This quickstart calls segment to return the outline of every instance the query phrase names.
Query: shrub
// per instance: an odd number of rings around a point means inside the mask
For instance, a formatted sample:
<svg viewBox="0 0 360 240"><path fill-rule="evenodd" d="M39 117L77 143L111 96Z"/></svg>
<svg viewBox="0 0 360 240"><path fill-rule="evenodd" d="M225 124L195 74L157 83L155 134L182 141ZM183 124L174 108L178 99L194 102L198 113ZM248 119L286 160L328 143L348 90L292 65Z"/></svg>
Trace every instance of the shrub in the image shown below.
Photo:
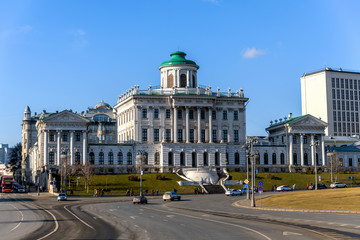
<svg viewBox="0 0 360 240"><path fill-rule="evenodd" d="M131 181L139 181L139 177L135 175L130 175L129 177L128 175L128 180Z"/></svg>
<svg viewBox="0 0 360 240"><path fill-rule="evenodd" d="M166 176L165 176L158 174L160 175L156 175L156 180L166 180Z"/></svg>

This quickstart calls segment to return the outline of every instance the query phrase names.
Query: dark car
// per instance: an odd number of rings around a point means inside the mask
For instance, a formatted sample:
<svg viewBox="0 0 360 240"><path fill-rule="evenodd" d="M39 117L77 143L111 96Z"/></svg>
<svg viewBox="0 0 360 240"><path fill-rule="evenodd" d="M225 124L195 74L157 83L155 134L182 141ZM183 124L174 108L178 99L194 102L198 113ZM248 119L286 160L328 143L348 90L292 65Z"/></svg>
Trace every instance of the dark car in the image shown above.
<svg viewBox="0 0 360 240"><path fill-rule="evenodd" d="M326 185L324 184L317 184L317 189L327 189ZM309 190L315 190L315 184L313 184L309 186L308 189Z"/></svg>
<svg viewBox="0 0 360 240"><path fill-rule="evenodd" d="M133 204L137 203L140 204L147 204L148 202L147 203L147 198L144 196L134 196L133 200Z"/></svg>

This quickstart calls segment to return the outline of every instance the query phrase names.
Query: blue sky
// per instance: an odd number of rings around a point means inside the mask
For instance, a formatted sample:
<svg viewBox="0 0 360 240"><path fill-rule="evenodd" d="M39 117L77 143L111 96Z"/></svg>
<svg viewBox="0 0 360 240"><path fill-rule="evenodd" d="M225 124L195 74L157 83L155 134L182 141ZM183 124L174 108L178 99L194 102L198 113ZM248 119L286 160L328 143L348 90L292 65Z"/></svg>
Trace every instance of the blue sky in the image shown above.
<svg viewBox="0 0 360 240"><path fill-rule="evenodd" d="M21 140L21 125L25 106L29 105L33 113L44 109L50 112L67 109L80 112L95 105L102 100L114 106L118 96L134 85L139 84L141 89L160 84L160 75L158 67L163 61L170 59L169 53L179 50L188 53L187 58L195 61L200 67L198 74L199 84L220 87L221 91L243 89L250 101L247 107L247 135L266 135L265 129L270 121L286 116L291 112L296 116L301 114L300 77L305 73L329 67L360 71L360 28L359 1L261 1L217 0L111 1L0 1L0 142L13 145Z"/></svg>

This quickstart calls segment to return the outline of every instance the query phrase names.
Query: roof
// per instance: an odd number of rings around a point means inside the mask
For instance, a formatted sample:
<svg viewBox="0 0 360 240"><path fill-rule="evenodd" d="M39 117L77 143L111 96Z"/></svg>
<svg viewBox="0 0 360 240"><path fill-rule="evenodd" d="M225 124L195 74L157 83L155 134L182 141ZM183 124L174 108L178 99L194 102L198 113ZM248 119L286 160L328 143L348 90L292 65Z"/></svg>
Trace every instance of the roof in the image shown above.
<svg viewBox="0 0 360 240"><path fill-rule="evenodd" d="M186 54L186 53L179 51L177 51L170 54L171 58L172 56L171 60L165 61L161 64L159 68L166 66L179 65L192 65L198 68L200 67L193 61L192 60L188 60L185 58Z"/></svg>
<svg viewBox="0 0 360 240"><path fill-rule="evenodd" d="M360 74L360 72L350 71L345 71L340 68L339 70L333 70L332 68L326 67L327 68L317 71L316 71L309 73L304 73L303 77L306 76L313 75L311 74L316 74L322 72L329 72L344 73L356 74Z"/></svg>
<svg viewBox="0 0 360 240"><path fill-rule="evenodd" d="M328 151L343 152L360 152L360 149L357 147L353 145L348 145L350 146L345 146L337 147L329 146L325 147L325 151L326 151L330 150Z"/></svg>
<svg viewBox="0 0 360 240"><path fill-rule="evenodd" d="M315 117L310 114L305 114L307 115L302 115L297 117L291 118L287 120L283 121L273 124L272 124L267 128L265 129L269 129L277 126L281 126L283 125L292 123L296 121L310 116L314 118L315 118ZM328 124L320 119L316 118L316 119L327 125Z"/></svg>
<svg viewBox="0 0 360 240"><path fill-rule="evenodd" d="M106 103L102 100L100 103L96 104L94 108L97 109L102 108L111 109L112 107L107 103Z"/></svg>

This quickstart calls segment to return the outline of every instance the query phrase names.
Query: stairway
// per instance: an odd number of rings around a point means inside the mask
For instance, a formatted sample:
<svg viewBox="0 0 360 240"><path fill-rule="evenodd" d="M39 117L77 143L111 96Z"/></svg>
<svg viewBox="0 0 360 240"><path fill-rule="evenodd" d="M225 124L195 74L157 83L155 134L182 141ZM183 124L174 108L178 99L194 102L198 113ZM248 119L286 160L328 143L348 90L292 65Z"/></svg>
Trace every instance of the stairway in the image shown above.
<svg viewBox="0 0 360 240"><path fill-rule="evenodd" d="M225 193L225 191L221 185L203 185L205 189L206 189L209 194L218 194L222 193L221 194Z"/></svg>

